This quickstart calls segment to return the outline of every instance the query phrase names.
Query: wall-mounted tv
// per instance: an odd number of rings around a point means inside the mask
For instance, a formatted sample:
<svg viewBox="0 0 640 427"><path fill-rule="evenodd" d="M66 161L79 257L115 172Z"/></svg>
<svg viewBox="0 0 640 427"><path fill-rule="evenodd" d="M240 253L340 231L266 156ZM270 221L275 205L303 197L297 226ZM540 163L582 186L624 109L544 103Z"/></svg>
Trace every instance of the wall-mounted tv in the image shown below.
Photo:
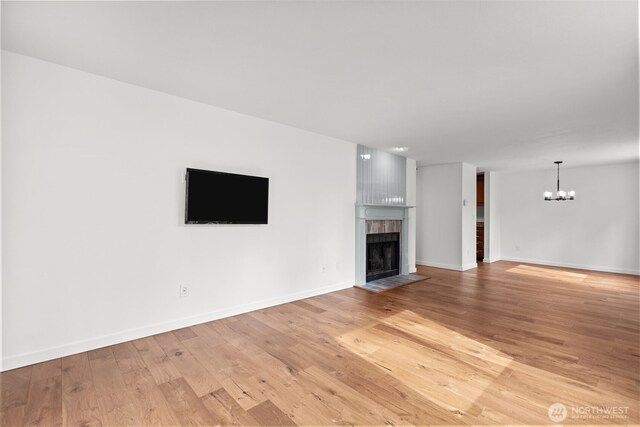
<svg viewBox="0 0 640 427"><path fill-rule="evenodd" d="M269 178L187 168L186 175L186 197L185 224L268 224L268 210Z"/></svg>

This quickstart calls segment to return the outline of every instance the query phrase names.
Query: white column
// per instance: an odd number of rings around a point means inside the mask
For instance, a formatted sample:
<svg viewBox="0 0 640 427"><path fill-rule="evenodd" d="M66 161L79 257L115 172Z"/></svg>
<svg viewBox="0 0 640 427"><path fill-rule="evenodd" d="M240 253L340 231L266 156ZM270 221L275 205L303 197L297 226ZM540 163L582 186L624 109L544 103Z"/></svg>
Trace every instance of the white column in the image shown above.
<svg viewBox="0 0 640 427"><path fill-rule="evenodd" d="M484 256L483 262L488 263L494 262L500 260L500 221L499 198L499 187L500 183L498 173L494 172L485 172L485 192L484 196L485 202L484 207L485 211L484 213L485 217Z"/></svg>

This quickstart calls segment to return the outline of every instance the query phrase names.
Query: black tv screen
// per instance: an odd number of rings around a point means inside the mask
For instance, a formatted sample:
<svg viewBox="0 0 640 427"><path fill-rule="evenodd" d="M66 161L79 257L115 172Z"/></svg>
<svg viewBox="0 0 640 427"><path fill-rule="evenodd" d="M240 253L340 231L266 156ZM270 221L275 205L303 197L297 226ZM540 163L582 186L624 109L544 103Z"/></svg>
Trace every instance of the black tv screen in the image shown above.
<svg viewBox="0 0 640 427"><path fill-rule="evenodd" d="M268 178L211 171L187 168L186 181L186 201L185 224L268 224L268 204L269 182Z"/></svg>

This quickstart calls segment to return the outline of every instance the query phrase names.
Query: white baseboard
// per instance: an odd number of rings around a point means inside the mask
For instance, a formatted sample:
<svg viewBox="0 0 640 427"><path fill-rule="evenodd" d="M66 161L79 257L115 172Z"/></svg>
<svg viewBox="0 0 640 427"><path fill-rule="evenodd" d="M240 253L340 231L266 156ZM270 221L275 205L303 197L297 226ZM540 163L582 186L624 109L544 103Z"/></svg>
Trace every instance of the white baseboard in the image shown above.
<svg viewBox="0 0 640 427"><path fill-rule="evenodd" d="M496 262L501 260L503 258L497 257L495 258L485 258L483 259L483 263L491 263Z"/></svg>
<svg viewBox="0 0 640 427"><path fill-rule="evenodd" d="M2 362L2 371L13 369L62 357L137 339L223 318L229 317L306 298L352 287L354 282L345 282L314 289L277 297L201 314L143 327L136 328L82 341L78 341L29 353L25 353L4 358Z"/></svg>
<svg viewBox="0 0 640 427"><path fill-rule="evenodd" d="M507 257L502 256L501 260L505 261L526 263L531 264L571 268L595 271L627 274L636 275L640 275L640 270L626 269L615 268L603 266L586 265L580 264L562 263L545 260L530 259Z"/></svg>
<svg viewBox="0 0 640 427"><path fill-rule="evenodd" d="M459 271L465 271L469 269L476 268L477 264L476 263L465 265L455 265L425 261L421 260L416 260L416 264L419 265L425 266L445 269Z"/></svg>
<svg viewBox="0 0 640 427"><path fill-rule="evenodd" d="M479 267L478 266L476 262L470 264L464 265L461 267L461 271L465 271Z"/></svg>

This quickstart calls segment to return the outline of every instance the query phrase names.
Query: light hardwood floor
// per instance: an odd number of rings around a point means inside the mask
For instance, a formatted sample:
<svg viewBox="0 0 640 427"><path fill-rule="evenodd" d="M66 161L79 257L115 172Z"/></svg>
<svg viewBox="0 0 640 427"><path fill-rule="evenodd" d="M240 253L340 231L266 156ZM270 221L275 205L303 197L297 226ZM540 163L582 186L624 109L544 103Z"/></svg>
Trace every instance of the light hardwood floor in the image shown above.
<svg viewBox="0 0 640 427"><path fill-rule="evenodd" d="M500 262L462 273L421 267L419 272L432 278L379 294L350 289L104 348L2 373L2 425L78 426L155 425L297 425L551 424L546 411L551 403L563 403L570 412L565 424L638 423L639 364L639 277ZM586 407L626 409L626 417L577 418L573 411Z"/></svg>

